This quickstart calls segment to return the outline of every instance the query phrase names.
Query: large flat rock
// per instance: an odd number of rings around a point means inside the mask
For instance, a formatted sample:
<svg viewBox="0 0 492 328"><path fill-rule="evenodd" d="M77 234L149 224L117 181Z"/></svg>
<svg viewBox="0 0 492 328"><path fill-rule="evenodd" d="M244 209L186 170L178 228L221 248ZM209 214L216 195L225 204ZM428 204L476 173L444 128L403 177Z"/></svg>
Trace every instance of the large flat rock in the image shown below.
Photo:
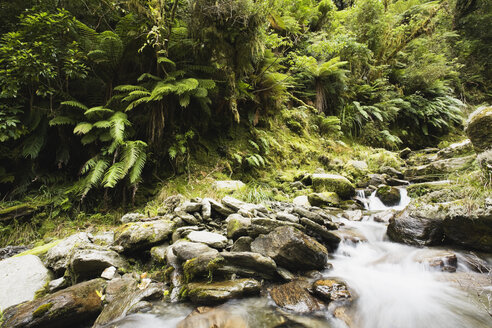
<svg viewBox="0 0 492 328"><path fill-rule="evenodd" d="M45 267L39 258L34 255L24 255L26 256L13 257L0 261L0 309L4 310L9 307L20 303L33 300L36 292L44 287L51 279L50 272Z"/></svg>

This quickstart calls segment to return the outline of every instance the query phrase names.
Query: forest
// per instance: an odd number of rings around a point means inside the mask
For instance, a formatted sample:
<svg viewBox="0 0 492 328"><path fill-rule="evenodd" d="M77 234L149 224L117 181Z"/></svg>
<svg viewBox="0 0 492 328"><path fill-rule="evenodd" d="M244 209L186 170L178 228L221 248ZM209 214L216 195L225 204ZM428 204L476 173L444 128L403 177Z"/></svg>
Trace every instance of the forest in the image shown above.
<svg viewBox="0 0 492 328"><path fill-rule="evenodd" d="M381 0L336 1L326 0L226 0L222 1L104 0L15 0L0 3L0 187L4 209L18 206L21 212L40 205L50 218L62 215L75 216L81 211L92 213L141 205L157 194L160 187L172 178L186 177L187 183L200 172L210 171L255 182L274 171L281 152L274 150L280 140L291 138L274 131L280 125L287 126L294 136L308 137L315 144L321 140L343 140L351 144L391 150L434 147L446 140L459 139L466 115L476 106L491 101L491 2L483 0Z"/></svg>

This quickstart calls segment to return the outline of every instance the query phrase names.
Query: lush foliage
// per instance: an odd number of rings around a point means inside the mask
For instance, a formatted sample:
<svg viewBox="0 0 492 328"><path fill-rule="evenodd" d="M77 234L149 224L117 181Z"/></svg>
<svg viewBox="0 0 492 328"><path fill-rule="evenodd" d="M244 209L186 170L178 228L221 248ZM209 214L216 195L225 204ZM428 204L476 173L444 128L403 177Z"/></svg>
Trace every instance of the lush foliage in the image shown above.
<svg viewBox="0 0 492 328"><path fill-rule="evenodd" d="M190 171L190 156L204 148L204 140L224 137L240 123L253 130L262 124L262 118L283 112L288 128L301 136L306 127L293 113L297 110L311 110L319 137L353 139L374 146L393 148L404 146L420 147L436 144L440 138L461 124L464 104L490 100L490 21L490 1L363 0L349 1L314 0L188 0L91 0L85 1L17 0L0 3L0 183L2 194L9 197L21 195L29 188L68 182L66 196L73 201L106 200L133 199L142 181L149 182ZM246 171L259 170L268 165L271 145L255 133L256 139L248 141L244 151L232 154L219 149L234 167Z"/></svg>

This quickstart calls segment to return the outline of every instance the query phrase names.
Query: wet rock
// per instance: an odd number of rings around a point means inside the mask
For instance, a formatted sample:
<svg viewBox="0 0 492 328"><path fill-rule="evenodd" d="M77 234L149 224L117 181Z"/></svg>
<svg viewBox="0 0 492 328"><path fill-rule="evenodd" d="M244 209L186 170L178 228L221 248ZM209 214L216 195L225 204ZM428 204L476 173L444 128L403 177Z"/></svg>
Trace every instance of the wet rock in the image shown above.
<svg viewBox="0 0 492 328"><path fill-rule="evenodd" d="M265 213L267 213L266 209L263 205L259 204L254 204L246 203L229 196L225 196L222 200L222 204L234 210L235 211L242 211L248 213L255 214L254 211Z"/></svg>
<svg viewBox="0 0 492 328"><path fill-rule="evenodd" d="M312 174L313 187L316 192L321 192L325 191L337 193L342 199L349 199L355 195L355 188L353 184L346 178L340 175L332 174Z"/></svg>
<svg viewBox="0 0 492 328"><path fill-rule="evenodd" d="M198 231L201 229L196 225L192 226L184 226L180 227L175 230L174 231L172 235L172 241L173 243L180 239L184 238L192 231Z"/></svg>
<svg viewBox="0 0 492 328"><path fill-rule="evenodd" d="M188 213L192 213L196 212L201 211L202 205L201 203L186 201L180 206L180 208L181 210Z"/></svg>
<svg viewBox="0 0 492 328"><path fill-rule="evenodd" d="M392 178L388 178L387 180L387 184L390 186L402 186L409 185L409 181L400 179Z"/></svg>
<svg viewBox="0 0 492 328"><path fill-rule="evenodd" d="M293 223L297 223L299 222L299 218L296 216L292 214L285 212L281 211L281 212L276 213L276 217L278 220L291 222Z"/></svg>
<svg viewBox="0 0 492 328"><path fill-rule="evenodd" d="M290 226L295 227L302 230L303 229L301 225L296 223L294 223L287 221L283 221L271 219L263 218L252 218L251 221L252 226L251 227L250 231L253 230L252 236L256 237L258 234L262 233L266 233L270 232L276 228L284 226ZM254 233L254 229L258 226L260 226L264 228L259 230L259 233Z"/></svg>
<svg viewBox="0 0 492 328"><path fill-rule="evenodd" d="M376 194L376 196L387 206L393 206L398 205L401 199L400 194L400 190L394 187L386 186L381 186L377 189Z"/></svg>
<svg viewBox="0 0 492 328"><path fill-rule="evenodd" d="M225 302L230 299L259 294L261 286L261 283L253 279L236 279L238 280L209 283L191 283L187 285L188 297L192 302L202 304L212 304Z"/></svg>
<svg viewBox="0 0 492 328"><path fill-rule="evenodd" d="M212 187L219 191L231 192L239 190L245 187L244 183L238 180L226 180L222 181L215 181Z"/></svg>
<svg viewBox="0 0 492 328"><path fill-rule="evenodd" d="M244 236L237 239L232 246L231 251L232 252L247 252L251 251L251 244L253 240L254 239L248 236Z"/></svg>
<svg viewBox="0 0 492 328"><path fill-rule="evenodd" d="M247 236L248 234L248 230L251 224L251 218L246 218L238 214L232 214L226 219L227 225L227 237L229 238L236 239L242 236Z"/></svg>
<svg viewBox="0 0 492 328"><path fill-rule="evenodd" d="M171 213L185 201L185 197L183 195L179 194L177 195L173 195L165 199L163 203L164 215L167 211L167 213Z"/></svg>
<svg viewBox="0 0 492 328"><path fill-rule="evenodd" d="M271 279L276 276L277 266L275 262L270 258L254 252L223 252L219 254L223 259L220 266L217 267L216 272L220 274L235 274L241 277L257 277Z"/></svg>
<svg viewBox="0 0 492 328"><path fill-rule="evenodd" d="M319 236L322 241L330 246L331 249L336 249L341 239L335 234L331 232L323 226L313 221L306 218L301 218L300 223L306 227L306 230L310 235Z"/></svg>
<svg viewBox="0 0 492 328"><path fill-rule="evenodd" d="M175 227L175 223L173 221L163 220L155 220L157 221L145 222L141 222L129 223L124 225L118 229L115 235L115 244L123 247L125 251L130 252L145 249L168 240Z"/></svg>
<svg viewBox="0 0 492 328"><path fill-rule="evenodd" d="M107 298L111 300L105 307L94 323L93 328L105 327L112 322L116 321L124 317L128 314L133 312L137 312L139 307L147 307L153 305L144 301L162 299L164 291L164 285L159 283L153 283L145 288L141 289L130 279L123 280L118 285L119 288L111 288L112 296Z"/></svg>
<svg viewBox="0 0 492 328"><path fill-rule="evenodd" d="M90 234L83 232L69 236L61 241L55 246L50 249L46 254L44 261L45 265L53 270L57 274L62 274L68 266L70 260L70 256L73 250L76 246L79 247L83 245L87 245L91 244Z"/></svg>
<svg viewBox="0 0 492 328"><path fill-rule="evenodd" d="M46 268L38 257L34 255L24 255L17 257L13 257L0 261L0 309L4 309L17 304L34 299L36 292L43 289L50 282L51 278L50 272Z"/></svg>
<svg viewBox="0 0 492 328"><path fill-rule="evenodd" d="M303 206L307 207L311 206L310 204L307 196L297 196L299 197L295 197L292 202L293 204L299 206Z"/></svg>
<svg viewBox="0 0 492 328"><path fill-rule="evenodd" d="M306 271L312 269L321 269L325 266L328 253L325 247L309 236L295 228L286 226L277 228L269 234L260 236L253 241L251 245L251 250L273 259L278 265L294 271Z"/></svg>
<svg viewBox="0 0 492 328"><path fill-rule="evenodd" d="M361 210L353 210L351 211L345 211L342 213L342 217L346 218L347 220L354 221L359 221L362 219L363 215Z"/></svg>
<svg viewBox="0 0 492 328"><path fill-rule="evenodd" d="M455 272L457 268L457 258L456 254L449 251L439 250L434 250L430 249L419 252L413 257L416 262L422 263L432 268L447 272Z"/></svg>
<svg viewBox="0 0 492 328"><path fill-rule="evenodd" d="M351 301L352 297L345 283L338 280L328 279L324 279L322 280L318 280L313 283L312 288L314 294L320 298L327 302L336 301Z"/></svg>
<svg viewBox="0 0 492 328"><path fill-rule="evenodd" d="M0 251L0 260L2 260L11 257L15 255L23 252L29 249L28 247L24 246L6 246L8 247L1 248Z"/></svg>
<svg viewBox="0 0 492 328"><path fill-rule="evenodd" d="M409 197L416 198L424 195L431 192L436 191L437 191L448 188L451 184L451 180L443 180L441 181L437 181L417 183L412 184L407 187L407 190Z"/></svg>
<svg viewBox="0 0 492 328"><path fill-rule="evenodd" d="M212 212L212 207L211 203L207 199L203 199L201 204L202 206L202 216L203 220L207 221L211 218Z"/></svg>
<svg viewBox="0 0 492 328"><path fill-rule="evenodd" d="M434 161L428 164L418 166L410 167L404 172L405 179L412 181L418 181L422 182L427 181L434 181L439 179L444 175L452 173L456 171L464 168L468 166L475 160L475 155L470 156L446 159Z"/></svg>
<svg viewBox="0 0 492 328"><path fill-rule="evenodd" d="M191 231L186 237L192 242L202 243L207 245L213 248L222 249L226 247L228 242L227 238L219 234L206 231Z"/></svg>
<svg viewBox="0 0 492 328"><path fill-rule="evenodd" d="M467 208L460 200L455 202L449 203L440 206L438 210L446 216L443 222L444 235L454 244L487 252L492 252L492 207Z"/></svg>
<svg viewBox="0 0 492 328"><path fill-rule="evenodd" d="M81 248L76 247L70 257L69 269L75 281L81 281L87 279L99 277L104 270L109 267L123 268L127 267L126 261L116 252L97 245L92 245L94 246Z"/></svg>
<svg viewBox="0 0 492 328"><path fill-rule="evenodd" d="M390 219L387 231L388 236L393 240L398 242L402 242L407 244L423 246L430 245L439 245L444 241L443 216L438 213L438 207L434 205L426 205L419 207L412 204L399 214Z"/></svg>
<svg viewBox="0 0 492 328"><path fill-rule="evenodd" d="M152 260L156 263L161 264L165 264L166 262L166 258L167 248L168 250L170 244L166 243L161 245L155 246L151 248L150 253Z"/></svg>
<svg viewBox="0 0 492 328"><path fill-rule="evenodd" d="M357 179L367 174L368 168L367 162L363 161L349 160L344 166L344 171L351 175L354 179Z"/></svg>
<svg viewBox="0 0 492 328"><path fill-rule="evenodd" d="M408 158L408 157L411 153L412 152L410 148L406 147L405 149L401 150L398 154L400 158L404 159Z"/></svg>
<svg viewBox="0 0 492 328"><path fill-rule="evenodd" d="M103 279L94 279L73 286L44 297L20 305L16 307L11 307L5 310L3 314L3 322L2 327L15 328L24 328L43 327L58 328L75 326L80 325L93 319L100 313L103 307L101 299L97 292L101 292L104 290L106 283Z"/></svg>
<svg viewBox="0 0 492 328"><path fill-rule="evenodd" d="M180 262L184 262L191 259L195 258L201 255L209 255L213 257L217 256L220 253L216 250L206 245L201 243L183 241L179 241L172 245L172 251L177 257Z"/></svg>
<svg viewBox="0 0 492 328"><path fill-rule="evenodd" d="M231 312L224 309L201 306L197 308L182 321L178 323L177 328L211 328L215 327L220 328L248 328L250 327L245 319L241 315L233 314Z"/></svg>
<svg viewBox="0 0 492 328"><path fill-rule="evenodd" d="M143 214L139 213L127 213L120 218L120 222L124 224L132 222L136 222L139 221L145 217Z"/></svg>
<svg viewBox="0 0 492 328"><path fill-rule="evenodd" d="M465 130L466 133L470 139L476 152L479 153L484 151L487 149L492 147L492 106L483 106L474 111L468 118L467 123Z"/></svg>
<svg viewBox="0 0 492 328"><path fill-rule="evenodd" d="M336 206L340 204L340 198L339 198L337 193L333 192L324 192L320 193L312 193L308 195L308 199L309 203L313 206L323 207L324 206Z"/></svg>
<svg viewBox="0 0 492 328"><path fill-rule="evenodd" d="M325 308L325 304L310 294L308 290L310 284L306 281L296 280L285 284L273 287L269 292L272 299L278 306L287 310L299 313L308 313L320 310Z"/></svg>

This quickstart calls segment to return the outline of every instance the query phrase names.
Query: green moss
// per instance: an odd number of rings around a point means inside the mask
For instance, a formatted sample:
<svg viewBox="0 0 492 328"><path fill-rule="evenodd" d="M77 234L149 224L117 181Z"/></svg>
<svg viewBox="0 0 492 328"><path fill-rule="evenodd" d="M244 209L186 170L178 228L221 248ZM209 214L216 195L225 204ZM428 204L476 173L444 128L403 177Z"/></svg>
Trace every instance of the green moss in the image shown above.
<svg viewBox="0 0 492 328"><path fill-rule="evenodd" d="M27 255L32 255L41 256L43 255L56 245L62 241L60 240L56 240L49 243L39 246L33 248L24 252L18 254L13 257L17 257Z"/></svg>
<svg viewBox="0 0 492 328"><path fill-rule="evenodd" d="M197 262L197 258L193 258L188 260L183 264L183 271L185 279L185 282L191 282L195 275L194 268Z"/></svg>
<svg viewBox="0 0 492 328"><path fill-rule="evenodd" d="M53 304L53 303L50 302L48 303L43 304L36 309L33 313L33 317L36 318L41 317L52 308Z"/></svg>
<svg viewBox="0 0 492 328"><path fill-rule="evenodd" d="M224 258L222 257L217 257L209 262L207 265L208 272L208 276L209 282L212 282L213 280L213 275L216 270L221 267L224 261Z"/></svg>

